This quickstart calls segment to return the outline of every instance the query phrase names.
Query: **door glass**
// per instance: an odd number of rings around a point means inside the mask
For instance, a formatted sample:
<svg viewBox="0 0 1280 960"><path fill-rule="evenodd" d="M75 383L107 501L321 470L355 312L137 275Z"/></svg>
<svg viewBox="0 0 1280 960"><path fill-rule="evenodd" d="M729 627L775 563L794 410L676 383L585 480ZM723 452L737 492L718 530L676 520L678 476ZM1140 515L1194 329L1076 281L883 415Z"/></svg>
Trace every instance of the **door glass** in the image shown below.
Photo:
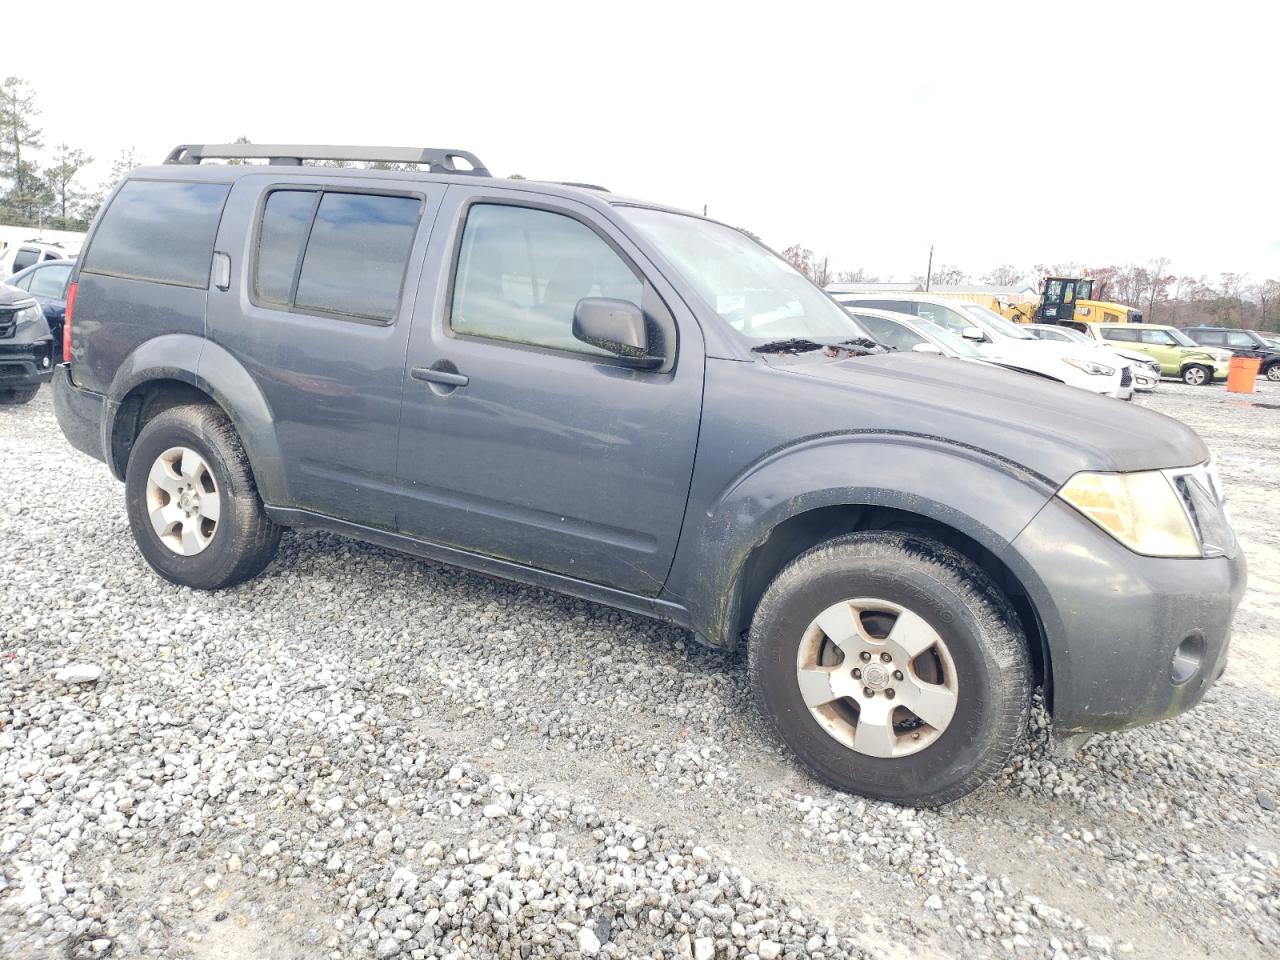
<svg viewBox="0 0 1280 960"><path fill-rule="evenodd" d="M421 203L417 198L324 192L307 243L296 291L294 309L387 321L394 319L409 255L417 227Z"/></svg>
<svg viewBox="0 0 1280 960"><path fill-rule="evenodd" d="M1122 327L1106 327L1102 329L1103 338L1109 340L1128 342L1139 342L1138 331L1134 330L1126 329Z"/></svg>
<svg viewBox="0 0 1280 960"><path fill-rule="evenodd" d="M638 306L642 303L643 283L613 249L588 226L571 217L542 210L494 204L476 204L467 215L457 269L450 323L456 333L595 355L612 356L609 352L575 339L572 330L575 307L582 298L601 297L627 301Z"/></svg>
<svg viewBox="0 0 1280 960"><path fill-rule="evenodd" d="M963 316L957 311L938 305L926 303L919 303L917 307L917 315L923 319L929 320L958 335L962 335L965 329L977 326L975 322Z"/></svg>
<svg viewBox="0 0 1280 960"><path fill-rule="evenodd" d="M855 317L872 335L877 341L896 350L908 351L918 344L928 342L923 338L900 324L883 318L865 314L859 314Z"/></svg>
<svg viewBox="0 0 1280 960"><path fill-rule="evenodd" d="M279 191L270 193L264 209L260 231L254 275L254 292L256 301L265 305L288 307L293 280L315 206L316 191Z"/></svg>
<svg viewBox="0 0 1280 960"><path fill-rule="evenodd" d="M12 267L13 272L17 272L38 262L40 255L40 251L35 248L24 248L19 249L14 258Z"/></svg>
<svg viewBox="0 0 1280 960"><path fill-rule="evenodd" d="M1063 285L1061 280L1052 280L1047 283L1045 295L1045 303L1061 303L1063 298Z"/></svg>
<svg viewBox="0 0 1280 960"><path fill-rule="evenodd" d="M1141 337L1143 343L1151 345L1164 346L1170 346L1174 344L1174 340L1168 332L1161 330L1142 330Z"/></svg>
<svg viewBox="0 0 1280 960"><path fill-rule="evenodd" d="M31 281L33 275L27 275L16 281L6 281L10 285L25 290L29 290Z"/></svg>
<svg viewBox="0 0 1280 960"><path fill-rule="evenodd" d="M1227 334L1227 346L1235 348L1254 348L1254 343L1251 337L1245 333L1231 332Z"/></svg>

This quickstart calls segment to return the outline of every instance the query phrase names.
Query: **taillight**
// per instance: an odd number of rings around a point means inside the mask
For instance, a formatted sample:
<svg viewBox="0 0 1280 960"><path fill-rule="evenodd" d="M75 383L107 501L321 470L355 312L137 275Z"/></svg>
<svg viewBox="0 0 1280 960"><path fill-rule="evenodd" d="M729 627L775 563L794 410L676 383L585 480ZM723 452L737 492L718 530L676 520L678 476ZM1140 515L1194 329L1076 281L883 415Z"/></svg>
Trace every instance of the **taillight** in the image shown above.
<svg viewBox="0 0 1280 960"><path fill-rule="evenodd" d="M71 341L73 314L78 285L77 281L68 284L62 334L62 340L63 362L70 363L71 359Z"/></svg>

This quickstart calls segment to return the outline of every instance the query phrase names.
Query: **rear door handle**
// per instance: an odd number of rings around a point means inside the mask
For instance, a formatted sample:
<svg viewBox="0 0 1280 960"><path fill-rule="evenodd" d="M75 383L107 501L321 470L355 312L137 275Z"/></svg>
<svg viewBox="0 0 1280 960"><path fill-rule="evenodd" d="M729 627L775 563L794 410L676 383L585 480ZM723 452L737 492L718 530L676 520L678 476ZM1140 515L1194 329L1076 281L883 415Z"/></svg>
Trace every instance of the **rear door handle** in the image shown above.
<svg viewBox="0 0 1280 960"><path fill-rule="evenodd" d="M465 375L451 370L419 367L411 369L411 376L417 380L456 387L465 386L469 383L469 378Z"/></svg>

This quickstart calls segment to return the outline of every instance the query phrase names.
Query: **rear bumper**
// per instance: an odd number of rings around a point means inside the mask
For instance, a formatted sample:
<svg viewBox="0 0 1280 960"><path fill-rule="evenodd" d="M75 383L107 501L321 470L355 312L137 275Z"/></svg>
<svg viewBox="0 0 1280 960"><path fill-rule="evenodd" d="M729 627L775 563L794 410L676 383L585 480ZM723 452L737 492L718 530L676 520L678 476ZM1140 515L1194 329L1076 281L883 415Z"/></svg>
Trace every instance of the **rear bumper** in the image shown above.
<svg viewBox="0 0 1280 960"><path fill-rule="evenodd" d="M77 387L70 379L70 365L65 363L57 366L53 376L53 397L55 414L62 431L73 447L99 460L104 460L102 433L102 423L105 398L100 394Z"/></svg>
<svg viewBox="0 0 1280 960"><path fill-rule="evenodd" d="M1019 563L1030 566L1024 583L1038 582L1033 597L1048 644L1052 712L1055 728L1067 733L1117 730L1166 719L1195 706L1226 666L1232 617L1246 587L1246 563L1237 544L1233 556L1203 559L1166 559L1142 557L1125 548L1054 497L1013 542ZM1172 671L1175 651L1187 641L1199 654L1192 674L1176 682Z"/></svg>
<svg viewBox="0 0 1280 960"><path fill-rule="evenodd" d="M53 377L55 359L53 355L54 343L50 336L30 342L0 341L0 389L8 389L32 387L49 381Z"/></svg>

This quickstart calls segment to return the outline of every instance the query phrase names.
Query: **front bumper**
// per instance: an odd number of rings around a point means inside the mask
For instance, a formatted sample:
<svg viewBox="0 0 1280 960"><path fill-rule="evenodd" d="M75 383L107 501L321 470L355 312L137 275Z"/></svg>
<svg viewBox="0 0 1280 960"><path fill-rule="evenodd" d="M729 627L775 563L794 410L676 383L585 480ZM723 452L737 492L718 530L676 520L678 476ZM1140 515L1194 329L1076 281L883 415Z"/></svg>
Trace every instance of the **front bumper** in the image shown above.
<svg viewBox="0 0 1280 960"><path fill-rule="evenodd" d="M0 340L0 389L10 389L32 387L46 382L52 378L55 364L54 343L51 336L32 341Z"/></svg>
<svg viewBox="0 0 1280 960"><path fill-rule="evenodd" d="M1011 565L1023 578L1039 616L1047 644L1051 710L1055 728L1065 733L1117 730L1166 719L1195 706L1226 666L1232 617L1246 587L1246 565L1238 544L1233 544L1233 556L1201 559L1166 559L1145 557L1132 553L1055 496L1014 540ZM1201 652L1196 670L1181 683L1173 681L1173 653L1190 637Z"/></svg>
<svg viewBox="0 0 1280 960"><path fill-rule="evenodd" d="M1230 360L1224 360L1215 363L1213 367L1214 373L1214 380L1224 380L1228 377Z"/></svg>

